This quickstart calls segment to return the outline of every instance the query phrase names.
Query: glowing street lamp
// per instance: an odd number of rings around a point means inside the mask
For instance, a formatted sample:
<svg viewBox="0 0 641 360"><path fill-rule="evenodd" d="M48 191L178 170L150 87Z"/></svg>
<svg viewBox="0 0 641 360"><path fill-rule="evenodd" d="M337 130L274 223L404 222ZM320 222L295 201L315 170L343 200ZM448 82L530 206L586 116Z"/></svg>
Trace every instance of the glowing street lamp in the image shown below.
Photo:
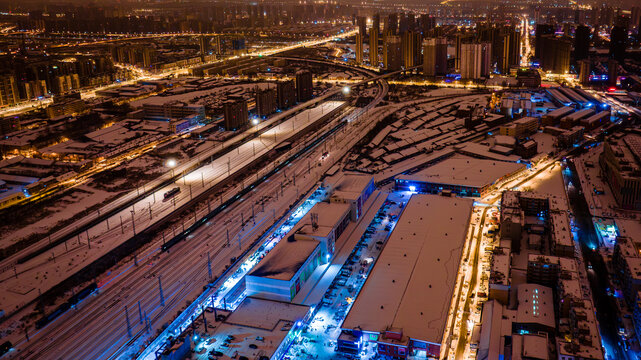
<svg viewBox="0 0 641 360"><path fill-rule="evenodd" d="M348 86L344 86L342 90L343 94L346 96L350 94L351 90L352 89Z"/></svg>
<svg viewBox="0 0 641 360"><path fill-rule="evenodd" d="M174 175L174 169L177 165L177 160L172 158L171 158L166 161L165 165L172 170L172 178Z"/></svg>
<svg viewBox="0 0 641 360"><path fill-rule="evenodd" d="M261 122L260 121L258 118L253 118L252 121L252 125L256 126L257 125Z"/></svg>

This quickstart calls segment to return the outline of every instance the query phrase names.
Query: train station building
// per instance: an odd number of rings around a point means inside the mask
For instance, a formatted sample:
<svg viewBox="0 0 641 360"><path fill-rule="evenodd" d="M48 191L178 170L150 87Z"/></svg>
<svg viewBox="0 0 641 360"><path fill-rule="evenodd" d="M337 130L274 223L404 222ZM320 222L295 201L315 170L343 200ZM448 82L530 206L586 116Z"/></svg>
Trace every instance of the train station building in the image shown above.
<svg viewBox="0 0 641 360"><path fill-rule="evenodd" d="M319 202L313 206L307 214L269 252L246 277L246 286L251 296L255 296L282 301L290 301L294 298L317 267L330 262L334 255L336 239L341 235L350 222L350 205L342 203L335 203Z"/></svg>

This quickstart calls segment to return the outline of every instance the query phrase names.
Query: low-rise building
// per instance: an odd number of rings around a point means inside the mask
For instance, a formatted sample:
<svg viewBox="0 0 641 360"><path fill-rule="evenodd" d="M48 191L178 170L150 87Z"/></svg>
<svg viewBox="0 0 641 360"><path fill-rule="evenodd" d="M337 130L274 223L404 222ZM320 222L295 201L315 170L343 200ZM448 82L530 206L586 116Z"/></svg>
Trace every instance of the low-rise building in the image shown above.
<svg viewBox="0 0 641 360"><path fill-rule="evenodd" d="M504 125L502 125L499 129L501 135L512 136L518 139L525 137L537 131L539 124L539 119L532 117L526 117L514 121L511 123Z"/></svg>
<svg viewBox="0 0 641 360"><path fill-rule="evenodd" d="M351 219L355 222L362 214L362 207L375 189L375 186L372 175L356 173L341 172L333 176L329 177L324 180L324 184L330 194L330 202L343 203L349 203Z"/></svg>
<svg viewBox="0 0 641 360"><path fill-rule="evenodd" d="M461 196L483 197L504 182L513 179L526 169L525 164L490 160L480 160L468 158L450 158L411 175L400 175L395 178L396 189L425 193L438 193L444 190L448 190Z"/></svg>
<svg viewBox="0 0 641 360"><path fill-rule="evenodd" d="M453 296L458 274L460 261L467 232L467 227L459 225L468 223L472 213L473 200L430 195L413 195L405 207L390 237L341 327L344 332L351 335L351 341L344 339L339 344L339 351L352 352L366 342L376 347L378 355L386 357L403 358L414 356L441 358L449 351L449 331L446 325L451 321Z"/></svg>

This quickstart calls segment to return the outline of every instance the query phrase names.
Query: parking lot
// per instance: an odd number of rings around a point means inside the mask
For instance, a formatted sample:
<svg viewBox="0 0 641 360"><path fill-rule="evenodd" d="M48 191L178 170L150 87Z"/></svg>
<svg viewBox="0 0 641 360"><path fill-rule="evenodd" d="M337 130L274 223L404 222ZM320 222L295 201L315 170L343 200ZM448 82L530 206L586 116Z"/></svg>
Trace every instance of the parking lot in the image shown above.
<svg viewBox="0 0 641 360"><path fill-rule="evenodd" d="M336 340L340 334L340 327L367 278L386 242L404 205L409 198L409 193L392 193L388 197L366 229L324 296L315 313L300 335L291 345L284 359L326 359L347 358L346 356L336 353ZM374 356L375 348L365 345L365 352L361 353L360 359L370 358Z"/></svg>

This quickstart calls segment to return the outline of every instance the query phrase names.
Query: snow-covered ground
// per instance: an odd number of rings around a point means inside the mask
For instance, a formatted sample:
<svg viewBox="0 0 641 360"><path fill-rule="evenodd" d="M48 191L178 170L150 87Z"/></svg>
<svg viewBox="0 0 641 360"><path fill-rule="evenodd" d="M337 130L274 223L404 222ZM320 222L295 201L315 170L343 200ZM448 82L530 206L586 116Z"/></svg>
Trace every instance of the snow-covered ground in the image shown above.
<svg viewBox="0 0 641 360"><path fill-rule="evenodd" d="M120 211L92 227L83 234L52 249L51 251L8 269L0 274L0 301L5 311L10 312L22 307L53 286L106 253L135 234L171 214L180 206L187 203L194 197L214 186L268 152L278 144L315 123L318 119L342 105L342 102L327 102L314 108L304 111L292 118L268 130L260 136L241 145L234 151L183 176L173 184L162 188L146 196L128 208ZM181 188L180 193L168 199L164 199L164 193L175 187ZM268 167L256 172L256 176L247 180L256 180L272 169ZM220 197L221 203L236 194L233 190ZM237 188L243 188L244 184L238 184ZM136 223L132 227L132 218Z"/></svg>

